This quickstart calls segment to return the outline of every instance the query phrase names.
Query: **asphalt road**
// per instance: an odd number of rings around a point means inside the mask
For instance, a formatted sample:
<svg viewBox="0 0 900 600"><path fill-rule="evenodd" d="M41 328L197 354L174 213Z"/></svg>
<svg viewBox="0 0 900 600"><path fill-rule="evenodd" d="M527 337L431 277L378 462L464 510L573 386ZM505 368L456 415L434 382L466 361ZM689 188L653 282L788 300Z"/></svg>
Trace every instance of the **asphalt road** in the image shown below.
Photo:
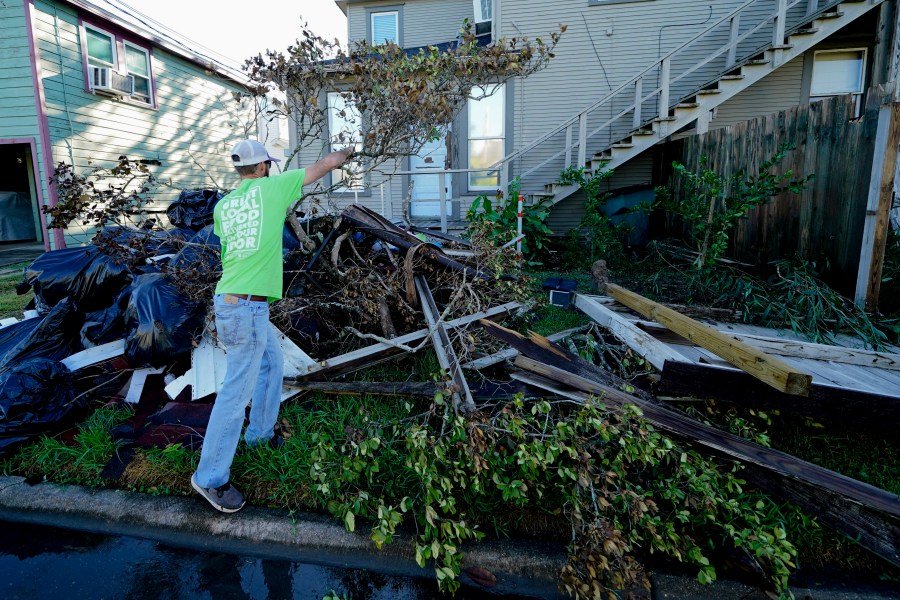
<svg viewBox="0 0 900 600"><path fill-rule="evenodd" d="M114 600L161 599L176 600L199 599L222 600L320 600L331 592L349 600L420 600L443 598L433 580L386 576L366 571L323 567L303 563L180 549L138 538L90 534L34 525L0 522L0 597L4 600ZM458 598L498 598L472 589L466 589Z"/></svg>

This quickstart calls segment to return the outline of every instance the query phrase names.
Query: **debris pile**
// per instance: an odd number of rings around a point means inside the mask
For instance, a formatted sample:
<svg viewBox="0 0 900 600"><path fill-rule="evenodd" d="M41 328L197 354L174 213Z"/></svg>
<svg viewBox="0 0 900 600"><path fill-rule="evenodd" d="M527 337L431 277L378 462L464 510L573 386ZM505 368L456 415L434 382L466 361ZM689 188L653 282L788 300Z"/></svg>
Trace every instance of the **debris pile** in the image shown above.
<svg viewBox="0 0 900 600"><path fill-rule="evenodd" d="M136 402L147 375L165 377L169 397L174 399L189 386L192 400L212 395L221 383L226 348L216 339L210 304L221 270L220 243L213 230L212 213L221 192L183 192L167 211L172 228L165 230L105 227L90 245L47 252L26 268L17 292L35 291L25 320L0 330L0 449L5 454L35 435L54 433L85 412L89 392L121 393ZM283 227L284 299L272 305L272 321L282 334L288 376L297 377L320 371L318 378L347 373L369 363L351 354L376 342L396 353L424 347L432 336L439 340L441 360L459 389L466 387L454 345L463 359L475 349L471 342L454 344L454 328L482 317L509 312L523 292L520 281L501 272L514 258L506 251L478 251L458 237L405 230L361 206L353 205L341 214L301 220L293 217ZM466 390L460 397L471 410L471 394ZM462 255L459 260L445 254L444 248ZM285 398L298 390L285 388Z"/></svg>

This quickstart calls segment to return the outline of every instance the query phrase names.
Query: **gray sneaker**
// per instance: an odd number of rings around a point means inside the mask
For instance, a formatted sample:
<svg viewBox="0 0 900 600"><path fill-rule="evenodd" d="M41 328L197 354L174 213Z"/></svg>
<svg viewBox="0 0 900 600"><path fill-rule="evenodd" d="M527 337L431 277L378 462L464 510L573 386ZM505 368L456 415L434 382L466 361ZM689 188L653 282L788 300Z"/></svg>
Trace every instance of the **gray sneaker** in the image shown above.
<svg viewBox="0 0 900 600"><path fill-rule="evenodd" d="M217 488L203 488L195 481L195 474L191 476L191 486L216 509L225 513L233 513L238 511L245 505L245 501L241 493L229 482Z"/></svg>

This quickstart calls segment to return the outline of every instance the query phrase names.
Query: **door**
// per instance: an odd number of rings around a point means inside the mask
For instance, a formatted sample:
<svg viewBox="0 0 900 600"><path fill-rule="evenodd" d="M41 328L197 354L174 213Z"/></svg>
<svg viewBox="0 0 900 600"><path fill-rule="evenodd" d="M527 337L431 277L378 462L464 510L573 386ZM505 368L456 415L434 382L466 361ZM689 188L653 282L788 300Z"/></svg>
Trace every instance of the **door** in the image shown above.
<svg viewBox="0 0 900 600"><path fill-rule="evenodd" d="M426 143L417 155L410 157L410 171L424 173L411 176L413 185L411 194L410 217L415 218L438 218L440 214L440 177L436 174L426 174L430 171L439 171L447 168L447 152L448 133L439 139ZM445 198L448 204L447 215L451 215L449 202L452 196L452 175L448 173L444 175L445 193Z"/></svg>
<svg viewBox="0 0 900 600"><path fill-rule="evenodd" d="M35 241L41 241L39 214L36 198L36 192L30 144L14 143L7 144L0 142L0 244L5 244Z"/></svg>

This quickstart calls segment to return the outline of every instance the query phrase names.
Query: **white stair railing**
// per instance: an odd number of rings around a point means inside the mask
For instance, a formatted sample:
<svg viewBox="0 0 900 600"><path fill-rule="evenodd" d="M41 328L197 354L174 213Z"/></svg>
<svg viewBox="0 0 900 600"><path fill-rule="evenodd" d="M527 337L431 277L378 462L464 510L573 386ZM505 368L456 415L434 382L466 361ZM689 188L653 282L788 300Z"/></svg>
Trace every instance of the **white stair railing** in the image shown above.
<svg viewBox="0 0 900 600"><path fill-rule="evenodd" d="M520 173L523 178L555 164L561 169L571 167L573 155L577 158L576 166L586 166L590 145L598 151L607 149L616 141L621 140L660 119L668 119L670 110L683 100L716 83L719 78L767 50L773 50L772 59L779 66L786 37L814 19L842 4L845 0L748 0L605 96L561 123L558 127L508 155L487 170L499 169L506 175L513 161L522 159L537 148L556 143L558 151ZM710 46L717 48L710 53Z"/></svg>

